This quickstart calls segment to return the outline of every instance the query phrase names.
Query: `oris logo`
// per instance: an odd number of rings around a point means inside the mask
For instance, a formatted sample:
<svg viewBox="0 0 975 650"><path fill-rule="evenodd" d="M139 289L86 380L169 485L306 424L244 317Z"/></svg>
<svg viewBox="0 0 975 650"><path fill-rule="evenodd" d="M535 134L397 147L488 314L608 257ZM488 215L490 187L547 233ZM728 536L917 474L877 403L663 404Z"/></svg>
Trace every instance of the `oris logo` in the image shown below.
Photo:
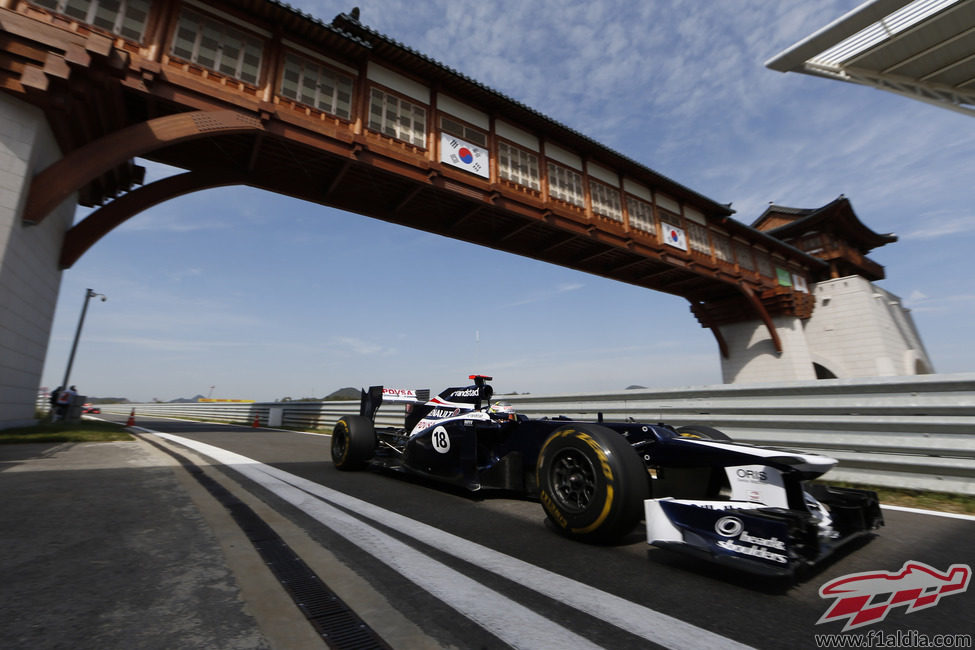
<svg viewBox="0 0 975 650"><path fill-rule="evenodd" d="M767 475L765 471L761 471L741 468L736 471L737 477L744 479L749 479L755 481L767 481Z"/></svg>

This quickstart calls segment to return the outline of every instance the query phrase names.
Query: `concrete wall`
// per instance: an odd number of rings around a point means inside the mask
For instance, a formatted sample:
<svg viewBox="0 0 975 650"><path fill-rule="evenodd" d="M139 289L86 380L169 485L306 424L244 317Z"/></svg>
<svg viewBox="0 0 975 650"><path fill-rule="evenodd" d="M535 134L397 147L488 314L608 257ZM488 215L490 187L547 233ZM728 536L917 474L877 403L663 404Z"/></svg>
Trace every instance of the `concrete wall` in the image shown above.
<svg viewBox="0 0 975 650"><path fill-rule="evenodd" d="M851 276L818 283L815 288L816 306L812 317L805 323L806 339L818 362L838 377L871 377L927 374L934 371L909 311L903 307L898 297L858 276Z"/></svg>
<svg viewBox="0 0 975 650"><path fill-rule="evenodd" d="M73 196L50 214L39 226L24 226L21 217L30 181L35 173L62 157L41 110L0 93L0 429L32 421L36 395L40 382L60 285L61 273L58 269L58 258L65 231L71 225L76 200Z"/></svg>
<svg viewBox="0 0 975 650"><path fill-rule="evenodd" d="M729 358L722 360L722 379L724 383L746 383L809 380L816 378L800 319L793 317L776 317L773 321L783 347L782 355L776 352L769 332L761 321L753 321L724 326L720 328L729 349Z"/></svg>
<svg viewBox="0 0 975 650"><path fill-rule="evenodd" d="M794 318L775 318L774 322L783 345L783 353L777 356L765 325L758 320L720 327L728 345L729 359L722 359L722 374L724 383L776 382L817 379L815 364L829 375L840 378L902 376L933 373L934 370L909 311L903 307L898 297L858 276L851 276L818 283L813 289L817 304L812 317L804 322Z"/></svg>

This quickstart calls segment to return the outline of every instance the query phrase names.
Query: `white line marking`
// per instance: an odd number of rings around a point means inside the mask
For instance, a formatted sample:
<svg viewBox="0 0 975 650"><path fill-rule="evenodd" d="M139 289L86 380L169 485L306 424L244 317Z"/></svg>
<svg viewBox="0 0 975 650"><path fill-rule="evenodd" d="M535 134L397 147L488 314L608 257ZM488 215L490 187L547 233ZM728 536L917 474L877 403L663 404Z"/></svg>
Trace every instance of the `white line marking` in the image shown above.
<svg viewBox="0 0 975 650"><path fill-rule="evenodd" d="M957 513L934 511L901 506L880 504L880 508L884 509L907 512L917 514L921 514L959 519L971 521L975 521L975 516Z"/></svg>
<svg viewBox="0 0 975 650"><path fill-rule="evenodd" d="M546 648L559 647L598 650L599 646L470 578L312 495L282 481L280 477L291 475L243 456L207 444L168 434L153 432L161 437L194 449L237 471L297 507L451 607L507 644L517 648Z"/></svg>
<svg viewBox="0 0 975 650"><path fill-rule="evenodd" d="M499 638L516 647L595 647L587 640L430 558L361 521L331 507L326 501L342 507L472 564L476 565L652 642L675 650L690 647L745 649L749 646L579 582L565 577L345 494L221 448L170 434L152 432L160 436L196 450L240 472L303 510L448 604Z"/></svg>

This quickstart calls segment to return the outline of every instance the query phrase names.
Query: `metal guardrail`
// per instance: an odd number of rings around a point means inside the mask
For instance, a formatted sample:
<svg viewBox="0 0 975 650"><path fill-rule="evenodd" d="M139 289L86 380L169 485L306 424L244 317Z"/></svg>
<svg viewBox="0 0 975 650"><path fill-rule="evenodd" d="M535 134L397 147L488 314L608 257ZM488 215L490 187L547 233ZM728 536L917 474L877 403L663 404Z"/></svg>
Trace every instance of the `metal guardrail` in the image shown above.
<svg viewBox="0 0 975 650"><path fill-rule="evenodd" d="M975 373L960 374L860 379L842 379L762 385L722 385L655 390L632 390L591 394L497 396L512 403L518 412L534 417L554 417L560 415L590 419L602 412L607 419L632 419L673 425L704 424L721 429L736 440L767 446L782 446L830 455L841 462L825 477L830 480L975 495ZM192 418L251 425L256 417L263 426L274 408L280 410L282 428L305 429L331 427L342 415L358 413L358 401L332 402L142 404L104 405L104 413L128 414L133 407L137 414ZM402 405L389 405L381 409L376 422L384 426L402 425Z"/></svg>

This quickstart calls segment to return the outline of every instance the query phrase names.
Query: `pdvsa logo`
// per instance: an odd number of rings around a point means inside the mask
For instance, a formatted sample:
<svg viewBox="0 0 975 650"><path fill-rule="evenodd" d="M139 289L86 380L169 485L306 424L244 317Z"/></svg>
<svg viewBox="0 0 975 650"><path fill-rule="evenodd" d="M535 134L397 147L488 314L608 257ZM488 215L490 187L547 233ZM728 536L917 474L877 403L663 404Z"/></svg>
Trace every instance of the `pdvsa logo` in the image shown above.
<svg viewBox="0 0 975 650"><path fill-rule="evenodd" d="M960 594L967 590L971 576L971 566L964 564L952 564L945 573L918 561L907 561L899 572L873 571L845 575L830 581L820 587L819 594L823 599L833 598L837 599L816 624L847 619L843 631L880 622L885 619L891 608L905 605L907 614L937 605L943 596Z"/></svg>

